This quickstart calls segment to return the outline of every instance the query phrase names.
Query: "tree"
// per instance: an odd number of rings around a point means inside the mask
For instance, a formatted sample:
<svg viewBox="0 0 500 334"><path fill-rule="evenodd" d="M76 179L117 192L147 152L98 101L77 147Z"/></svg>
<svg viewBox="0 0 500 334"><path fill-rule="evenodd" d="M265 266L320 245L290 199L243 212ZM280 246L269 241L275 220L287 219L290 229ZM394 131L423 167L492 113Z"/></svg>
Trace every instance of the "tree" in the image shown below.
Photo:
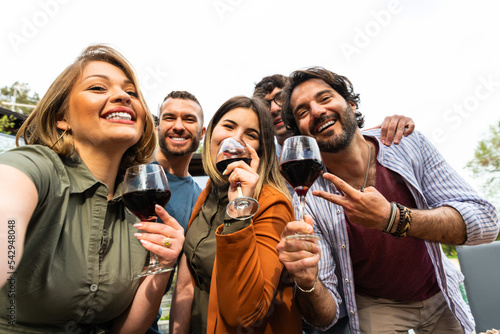
<svg viewBox="0 0 500 334"><path fill-rule="evenodd" d="M15 126L15 120L14 116L10 115L9 116L5 115L4 115L0 117L0 132L1 132L8 134L12 134L10 133L12 132L7 130L10 129Z"/></svg>
<svg viewBox="0 0 500 334"><path fill-rule="evenodd" d="M25 83L21 83L16 81L13 85L0 88L0 102L5 108L9 108L14 111L28 115L31 113L34 107L40 100L39 95L34 91L31 95L29 85Z"/></svg>
<svg viewBox="0 0 500 334"><path fill-rule="evenodd" d="M466 164L466 168L472 171L474 177L480 180L483 185L482 189L491 202L498 208L500 207L500 125L500 121L494 126L490 126L489 132L484 139L480 141L475 151L474 158Z"/></svg>

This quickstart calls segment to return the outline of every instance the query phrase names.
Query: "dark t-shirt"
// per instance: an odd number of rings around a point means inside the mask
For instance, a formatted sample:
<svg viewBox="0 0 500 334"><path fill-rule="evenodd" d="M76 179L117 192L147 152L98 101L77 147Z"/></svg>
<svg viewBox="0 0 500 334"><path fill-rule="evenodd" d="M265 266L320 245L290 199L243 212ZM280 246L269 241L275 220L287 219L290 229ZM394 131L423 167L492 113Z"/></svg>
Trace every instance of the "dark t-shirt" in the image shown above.
<svg viewBox="0 0 500 334"><path fill-rule="evenodd" d="M350 223L346 218L348 232L351 246L350 251L354 272L356 293L374 297L379 297L393 300L412 301L419 301L428 299L440 291L436 278L433 265L428 253L424 240L411 237L397 239L390 235L374 229L369 229L359 225ZM416 205L411 193L400 175L382 166L376 161L376 188L387 200L396 202L410 208L415 208ZM395 224L399 223L399 211L398 209ZM374 143L378 154L378 143Z"/></svg>

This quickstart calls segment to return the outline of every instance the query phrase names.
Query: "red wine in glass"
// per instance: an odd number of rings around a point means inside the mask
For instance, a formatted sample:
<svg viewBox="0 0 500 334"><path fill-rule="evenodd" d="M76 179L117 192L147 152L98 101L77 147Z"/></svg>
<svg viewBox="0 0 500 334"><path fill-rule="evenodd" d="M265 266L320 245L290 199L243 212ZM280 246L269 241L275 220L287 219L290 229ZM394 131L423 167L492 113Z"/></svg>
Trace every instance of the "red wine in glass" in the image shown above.
<svg viewBox="0 0 500 334"><path fill-rule="evenodd" d="M314 138L306 136L294 136L286 139L284 142L280 159L280 171L282 175L294 189L300 199L299 208L299 220L304 221L304 216L305 198L308 191L314 182L322 173L323 169L323 165L319 148ZM310 239L320 239L316 236L311 234L294 234L286 238Z"/></svg>
<svg viewBox="0 0 500 334"><path fill-rule="evenodd" d="M149 220L151 217L156 216L155 209L155 205L157 204L163 207L167 204L171 196L170 190L160 189L147 189L145 190L141 190L133 191L126 193L122 195L122 199L127 208L142 221Z"/></svg>
<svg viewBox="0 0 500 334"><path fill-rule="evenodd" d="M250 165L251 161L251 158L248 158L242 157L240 158L230 158L223 160L220 161L216 163L216 167L220 174L221 173L222 174L226 169L229 164L233 162L239 161L243 161L247 164Z"/></svg>
<svg viewBox="0 0 500 334"><path fill-rule="evenodd" d="M314 159L305 159L301 160L292 160L284 162L280 165L280 171L282 175L295 190L299 196L306 196L307 193L310 187L318 177L322 174L323 168L322 162Z"/></svg>
<svg viewBox="0 0 500 334"><path fill-rule="evenodd" d="M249 165L250 165L251 159L249 151L248 151L244 142L235 138L229 137L220 142L216 158L216 169L222 174L230 163L237 161L243 161ZM227 206L226 211L229 216L235 219L246 219L252 217L257 212L259 207L258 202L254 198L243 196L241 188L241 183L237 181L236 185L238 193L238 197L231 201Z"/></svg>
<svg viewBox="0 0 500 334"><path fill-rule="evenodd" d="M123 182L122 199L125 206L142 221L156 222L155 204L158 204L164 207L168 202L171 196L171 192L168 183L167 178L161 166L156 164L144 164L134 166L127 168ZM141 277L165 272L173 270L173 268L161 265L158 260L156 254L150 252L149 257L150 261L149 265L139 274L135 277Z"/></svg>

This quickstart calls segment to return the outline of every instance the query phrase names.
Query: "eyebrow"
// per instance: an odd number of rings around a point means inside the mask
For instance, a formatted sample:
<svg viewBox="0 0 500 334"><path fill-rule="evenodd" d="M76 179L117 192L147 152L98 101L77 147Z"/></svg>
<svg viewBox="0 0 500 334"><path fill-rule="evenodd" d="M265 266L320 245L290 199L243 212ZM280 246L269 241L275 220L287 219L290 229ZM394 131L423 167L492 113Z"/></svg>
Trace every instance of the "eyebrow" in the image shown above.
<svg viewBox="0 0 500 334"><path fill-rule="evenodd" d="M229 119L226 119L222 121L224 122L228 122L234 125L236 125L240 126L239 124L234 121ZM252 128L249 128L247 129L256 133L260 136L260 132L256 129Z"/></svg>
<svg viewBox="0 0 500 334"><path fill-rule="evenodd" d="M96 77L105 79L109 81L110 80L109 76L102 74L93 74L81 79L84 81L91 78ZM130 80L125 78L124 83L128 84L132 84L134 83Z"/></svg>
<svg viewBox="0 0 500 334"><path fill-rule="evenodd" d="M325 89L323 90L318 92L314 95L314 99L317 99L322 95L326 93L330 93L334 91L330 89ZM295 114L297 110L306 105L307 103L303 102L305 103L303 103L299 105L295 108L293 110L293 114Z"/></svg>

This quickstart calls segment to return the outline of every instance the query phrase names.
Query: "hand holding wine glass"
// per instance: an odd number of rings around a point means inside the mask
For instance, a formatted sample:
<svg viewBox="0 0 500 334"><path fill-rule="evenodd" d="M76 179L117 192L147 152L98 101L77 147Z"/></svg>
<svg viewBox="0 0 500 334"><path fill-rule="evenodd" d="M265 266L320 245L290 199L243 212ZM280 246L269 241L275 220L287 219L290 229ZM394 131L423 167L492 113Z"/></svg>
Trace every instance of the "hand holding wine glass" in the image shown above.
<svg viewBox="0 0 500 334"><path fill-rule="evenodd" d="M157 205L164 207L170 199L171 194L166 176L161 166L152 164L138 165L127 168L123 182L122 199L127 208L142 221L155 223L157 218L155 207ZM136 277L140 277L170 271L174 267L161 265L155 253L150 253L150 265ZM155 236L157 243L161 244L165 247L170 247L172 240L167 236ZM155 230L159 232L159 229L152 229ZM153 238L148 238L152 241Z"/></svg>
<svg viewBox="0 0 500 334"><path fill-rule="evenodd" d="M305 197L310 187L323 171L323 165L320 151L315 139L308 136L295 136L287 138L284 142L280 160L280 172L287 181L294 189L300 199L299 208L299 220L304 222L304 217ZM319 239L319 237L309 234L297 234L287 236L287 238L310 239Z"/></svg>
<svg viewBox="0 0 500 334"><path fill-rule="evenodd" d="M250 165L252 161L252 157L249 150L244 142L231 137L228 137L220 143L216 159L216 166L218 171L222 174L226 171L226 176L228 166L232 163L240 161L245 163L238 166L243 170L250 169ZM241 174L235 173L231 173L229 180L236 180L236 184L238 195L238 197L230 202L227 207L227 214L234 219L246 219L252 217L258 210L258 202L253 198L248 196L244 196L242 191L241 184L245 177L249 177L248 172L246 175L242 170ZM255 158L258 159L255 152L254 150ZM232 172L234 168L230 170Z"/></svg>

